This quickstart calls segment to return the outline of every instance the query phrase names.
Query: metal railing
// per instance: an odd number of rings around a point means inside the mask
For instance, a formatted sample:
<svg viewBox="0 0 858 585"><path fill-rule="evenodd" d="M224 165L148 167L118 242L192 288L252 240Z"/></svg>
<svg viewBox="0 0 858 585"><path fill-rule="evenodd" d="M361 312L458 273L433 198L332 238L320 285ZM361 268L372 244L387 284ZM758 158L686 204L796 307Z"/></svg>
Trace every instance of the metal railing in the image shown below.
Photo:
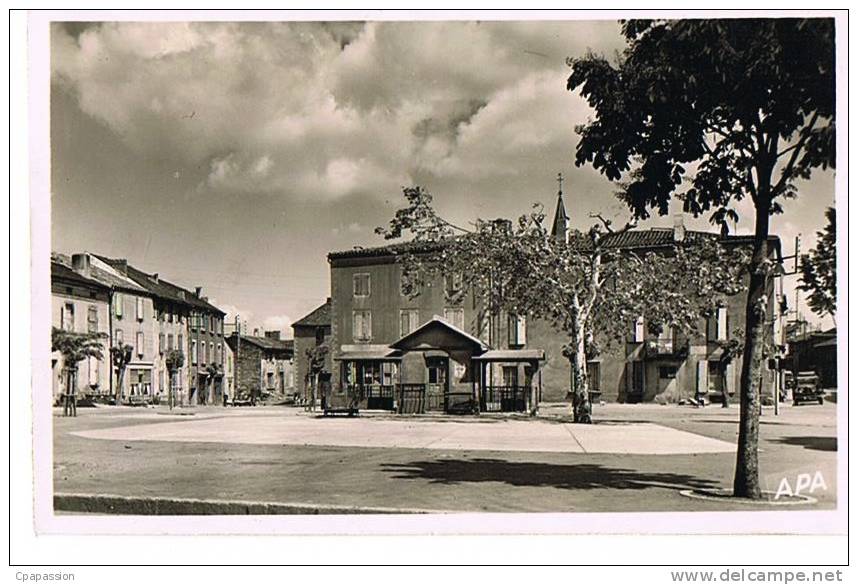
<svg viewBox="0 0 858 585"><path fill-rule="evenodd" d="M480 410L486 412L527 412L530 399L531 388L526 386L512 385L506 385L504 386L486 386L482 388L480 396Z"/></svg>

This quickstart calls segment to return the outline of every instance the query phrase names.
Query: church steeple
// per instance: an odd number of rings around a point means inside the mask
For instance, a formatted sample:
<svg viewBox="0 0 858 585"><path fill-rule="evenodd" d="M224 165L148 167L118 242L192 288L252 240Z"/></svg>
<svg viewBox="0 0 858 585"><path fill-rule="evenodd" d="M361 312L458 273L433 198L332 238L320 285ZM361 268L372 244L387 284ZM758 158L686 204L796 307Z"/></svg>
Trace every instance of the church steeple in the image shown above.
<svg viewBox="0 0 858 585"><path fill-rule="evenodd" d="M552 237L559 241L568 242L568 233L569 217L566 211L563 199L562 185L563 181L562 173L558 173L558 185L557 204L551 232Z"/></svg>

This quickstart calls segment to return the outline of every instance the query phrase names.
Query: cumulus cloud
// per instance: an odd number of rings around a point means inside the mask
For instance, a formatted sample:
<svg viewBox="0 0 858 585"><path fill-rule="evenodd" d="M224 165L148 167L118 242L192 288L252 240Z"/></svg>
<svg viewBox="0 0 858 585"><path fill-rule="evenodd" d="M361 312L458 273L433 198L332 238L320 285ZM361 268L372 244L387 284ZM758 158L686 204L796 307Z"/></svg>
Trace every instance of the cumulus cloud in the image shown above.
<svg viewBox="0 0 858 585"><path fill-rule="evenodd" d="M559 144L557 134L565 133L564 149L571 139L570 113L581 100L564 90L565 56L583 53L588 47L609 52L620 46L616 23L536 22L373 22L365 23L101 23L77 31L58 23L52 30L52 79L76 96L81 109L110 128L141 156L173 160L176 167L208 169L197 191L231 194L266 193L296 200L334 200L356 195L386 198L419 176L526 173L534 169L508 163L524 150Z"/></svg>

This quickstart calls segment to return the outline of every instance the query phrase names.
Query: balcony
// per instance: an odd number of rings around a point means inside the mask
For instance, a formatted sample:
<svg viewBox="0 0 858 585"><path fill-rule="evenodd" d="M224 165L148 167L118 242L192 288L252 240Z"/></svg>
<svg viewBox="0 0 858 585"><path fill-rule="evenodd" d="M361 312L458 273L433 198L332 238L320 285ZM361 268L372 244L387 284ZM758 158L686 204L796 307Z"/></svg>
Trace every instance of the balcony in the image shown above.
<svg viewBox="0 0 858 585"><path fill-rule="evenodd" d="M676 339L664 338L657 338L655 339L648 339L645 344L646 357L651 359L664 358L676 358L686 356L688 349L688 340L681 341Z"/></svg>

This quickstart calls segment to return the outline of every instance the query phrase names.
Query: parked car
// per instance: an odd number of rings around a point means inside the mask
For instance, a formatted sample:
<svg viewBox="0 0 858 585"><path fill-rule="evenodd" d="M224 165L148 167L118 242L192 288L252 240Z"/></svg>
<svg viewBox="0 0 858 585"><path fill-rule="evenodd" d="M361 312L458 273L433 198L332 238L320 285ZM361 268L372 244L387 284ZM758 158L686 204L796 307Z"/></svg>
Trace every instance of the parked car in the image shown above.
<svg viewBox="0 0 858 585"><path fill-rule="evenodd" d="M825 392L820 386L819 377L814 371L802 371L795 374L791 372L787 372L785 378L785 385L792 391L793 399L793 404L797 406L803 402L816 402L823 404Z"/></svg>

